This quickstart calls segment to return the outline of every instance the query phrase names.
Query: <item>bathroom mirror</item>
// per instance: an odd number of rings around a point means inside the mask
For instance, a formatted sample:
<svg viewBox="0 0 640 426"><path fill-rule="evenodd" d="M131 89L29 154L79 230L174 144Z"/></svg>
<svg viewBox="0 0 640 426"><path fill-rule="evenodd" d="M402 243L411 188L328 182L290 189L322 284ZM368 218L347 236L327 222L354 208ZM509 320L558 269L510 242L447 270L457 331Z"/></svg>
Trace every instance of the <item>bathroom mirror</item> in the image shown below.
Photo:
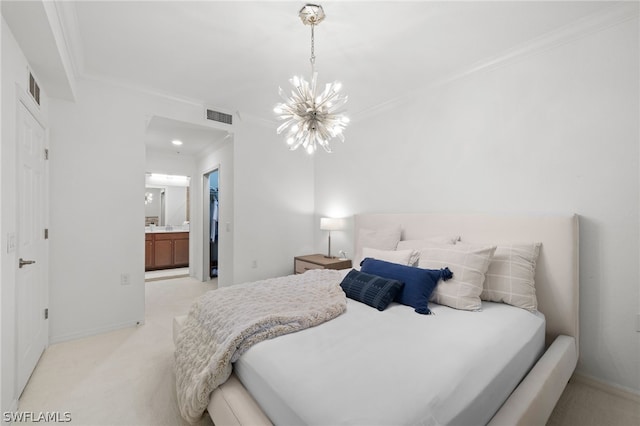
<svg viewBox="0 0 640 426"><path fill-rule="evenodd" d="M162 226L179 227L184 225L189 222L190 218L189 205L189 184L190 178L186 176L164 175L150 173L146 175L145 196L145 226Z"/></svg>

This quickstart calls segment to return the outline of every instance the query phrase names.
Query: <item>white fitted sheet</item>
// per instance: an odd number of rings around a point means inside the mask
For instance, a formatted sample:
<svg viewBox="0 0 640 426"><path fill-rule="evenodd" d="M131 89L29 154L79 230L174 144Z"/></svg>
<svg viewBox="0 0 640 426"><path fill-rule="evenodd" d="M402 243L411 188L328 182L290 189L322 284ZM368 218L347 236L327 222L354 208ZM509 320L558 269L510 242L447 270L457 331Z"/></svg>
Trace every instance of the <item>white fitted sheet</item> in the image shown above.
<svg viewBox="0 0 640 426"><path fill-rule="evenodd" d="M259 343L246 352L235 364L235 373L273 423L277 425L478 425L487 423L543 352L545 324L543 315L500 303L483 302L483 310L479 312L461 311L430 303L434 315L418 315L409 307L393 303L382 312L348 298L347 312L336 319L319 326Z"/></svg>

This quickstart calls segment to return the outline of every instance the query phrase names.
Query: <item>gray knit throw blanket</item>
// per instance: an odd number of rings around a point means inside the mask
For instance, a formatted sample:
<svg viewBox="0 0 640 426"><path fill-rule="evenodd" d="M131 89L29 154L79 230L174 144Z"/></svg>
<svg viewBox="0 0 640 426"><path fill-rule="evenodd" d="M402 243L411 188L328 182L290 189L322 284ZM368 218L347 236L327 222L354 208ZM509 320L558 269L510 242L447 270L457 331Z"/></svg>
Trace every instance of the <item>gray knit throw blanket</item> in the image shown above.
<svg viewBox="0 0 640 426"><path fill-rule="evenodd" d="M264 340L305 329L333 319L346 311L346 297L340 286L341 273L331 270L310 270L303 274L281 277L221 288L208 292L194 302L177 340L175 353L176 369L176 383L179 408L184 419L191 423L198 421L209 403L211 393L228 379L232 371L232 364L253 345Z"/></svg>

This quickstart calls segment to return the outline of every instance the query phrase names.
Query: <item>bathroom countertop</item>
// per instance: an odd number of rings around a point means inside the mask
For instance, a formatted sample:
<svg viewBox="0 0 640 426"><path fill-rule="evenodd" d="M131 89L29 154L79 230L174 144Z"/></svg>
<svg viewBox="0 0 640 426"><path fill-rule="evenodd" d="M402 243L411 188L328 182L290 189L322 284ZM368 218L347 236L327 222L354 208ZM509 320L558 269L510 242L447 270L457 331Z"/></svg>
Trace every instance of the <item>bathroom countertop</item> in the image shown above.
<svg viewBox="0 0 640 426"><path fill-rule="evenodd" d="M155 227L153 230L148 227L145 227L145 233L180 233L189 232L189 230L190 229L179 226L175 226L177 227L173 227L168 230L164 227Z"/></svg>

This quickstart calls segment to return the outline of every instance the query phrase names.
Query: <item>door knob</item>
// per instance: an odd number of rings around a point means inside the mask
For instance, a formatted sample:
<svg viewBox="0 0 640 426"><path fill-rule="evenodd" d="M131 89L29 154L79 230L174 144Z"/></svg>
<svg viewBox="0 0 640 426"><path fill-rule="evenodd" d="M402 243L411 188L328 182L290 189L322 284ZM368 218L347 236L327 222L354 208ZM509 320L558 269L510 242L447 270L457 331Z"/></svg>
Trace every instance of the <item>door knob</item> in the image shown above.
<svg viewBox="0 0 640 426"><path fill-rule="evenodd" d="M35 260L25 260L21 258L19 260L19 268L21 268L26 265L33 264L35 263Z"/></svg>

